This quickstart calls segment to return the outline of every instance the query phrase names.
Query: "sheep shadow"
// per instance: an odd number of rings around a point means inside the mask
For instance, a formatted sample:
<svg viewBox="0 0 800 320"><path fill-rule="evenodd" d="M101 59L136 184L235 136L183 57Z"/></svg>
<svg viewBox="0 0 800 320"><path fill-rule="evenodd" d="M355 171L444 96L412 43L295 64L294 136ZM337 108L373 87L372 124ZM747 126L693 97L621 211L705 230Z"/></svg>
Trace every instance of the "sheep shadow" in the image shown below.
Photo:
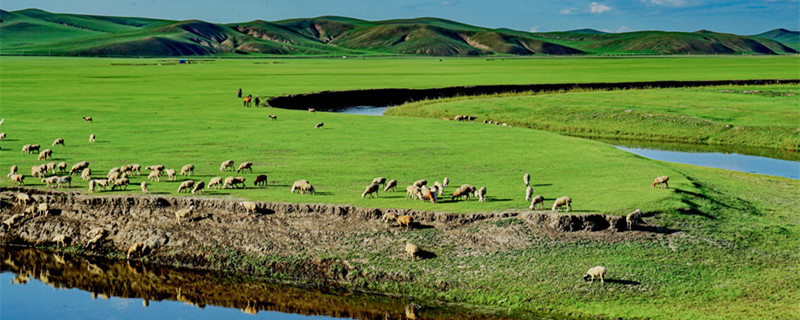
<svg viewBox="0 0 800 320"><path fill-rule="evenodd" d="M552 186L552 184L548 183L546 184L533 184L530 186L535 187L539 187Z"/></svg>
<svg viewBox="0 0 800 320"><path fill-rule="evenodd" d="M679 231L681 230L667 228L663 227L653 226L643 226L639 225L634 227L629 231L640 231L653 233L666 234L671 234Z"/></svg>
<svg viewBox="0 0 800 320"><path fill-rule="evenodd" d="M487 196L487 200L490 202L504 202L513 201L513 199L502 199L488 198Z"/></svg>
<svg viewBox="0 0 800 320"><path fill-rule="evenodd" d="M430 229L435 228L431 225L424 225L418 222L411 222L411 224L410 228L413 229L420 229L418 230Z"/></svg>
<svg viewBox="0 0 800 320"><path fill-rule="evenodd" d="M197 217L193 217L189 219L189 222L197 222L208 219L213 219L213 214L208 214L208 215Z"/></svg>
<svg viewBox="0 0 800 320"><path fill-rule="evenodd" d="M438 257L439 256L435 253L430 251L423 250L419 250L416 255L416 256L420 258L420 260L433 259Z"/></svg>
<svg viewBox="0 0 800 320"><path fill-rule="evenodd" d="M603 281L610 283L612 283L624 285L640 285L641 283L637 281L628 280L618 279L606 279Z"/></svg>

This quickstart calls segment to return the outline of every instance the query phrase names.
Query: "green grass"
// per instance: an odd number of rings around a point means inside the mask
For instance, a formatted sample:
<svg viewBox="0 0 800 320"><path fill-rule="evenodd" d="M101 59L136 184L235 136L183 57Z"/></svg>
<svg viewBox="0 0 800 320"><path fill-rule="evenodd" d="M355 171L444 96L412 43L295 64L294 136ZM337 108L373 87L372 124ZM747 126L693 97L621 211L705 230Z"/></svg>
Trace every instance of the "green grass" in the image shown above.
<svg viewBox="0 0 800 320"><path fill-rule="evenodd" d="M636 207L655 214L647 222L679 232L608 242L578 235L555 238L536 236L528 224L510 219L477 222L468 231L475 235L507 229L523 245L474 250L461 239L431 227L403 235L438 257L413 263L400 259L403 240L392 232L353 234L353 246L329 249L324 256L344 260L367 272L397 272L415 277L410 283L376 282L361 284L375 290L493 306L501 306L515 312L549 311L620 317L707 319L752 318L797 318L800 219L797 214L800 181L648 160L601 143L535 130L405 117L376 117L263 108L244 108L234 94L237 88L262 96L325 90L384 87L431 87L478 84L664 79L663 69L670 69L670 79L789 78L798 58L541 59L488 62L477 59L277 60L278 64L259 64L243 60L223 60L187 65L111 66L115 63L158 63L154 60L8 58L0 58L0 115L8 140L0 142L0 169L16 163L26 176L37 157L18 152L23 144L36 143L54 150L54 162L90 160L95 176L103 176L112 167L131 163L162 164L179 170L183 164L194 163L197 178L206 181L217 174L222 160L254 161L254 172L242 174L249 180L247 190L208 190L205 196L268 201L340 203L366 207L392 207L453 212L516 211L527 210L521 176L530 171L535 191L549 200L562 195L572 196L574 211L624 214ZM448 176L453 186L467 183L488 188L488 202L467 201L433 204L405 200L403 192L380 195L380 199L360 199L362 190L377 175L400 181L400 188L421 177L433 182ZM579 277L594 264L607 266L612 283L588 285ZM395 236L397 252L373 251L361 244L364 238ZM721 100L753 98L701 88L679 93ZM289 194L290 183L305 178L316 186L318 195ZM753 117L728 115L743 124L764 122L772 116L754 108ZM175 195L178 182L149 183L151 192ZM576 101L593 95L651 95L652 91L574 93ZM671 190L650 188L652 178L669 174ZM256 174L266 174L271 178L268 188L252 188ZM259 264L266 257L241 257L243 263ZM56 137L64 138L67 146L49 147ZM28 186L43 187L37 179L27 178ZM73 190L86 190L86 182L77 181ZM437 289L436 282L447 281L448 290ZM94 123L84 123L80 116L94 116ZM95 144L87 142L90 132L98 135ZM326 124L322 130L312 129L320 120ZM132 178L133 183L143 182L144 175ZM278 121L269 121L267 114L278 115ZM3 174L0 185L10 184ZM260 270L255 264L242 269Z"/></svg>

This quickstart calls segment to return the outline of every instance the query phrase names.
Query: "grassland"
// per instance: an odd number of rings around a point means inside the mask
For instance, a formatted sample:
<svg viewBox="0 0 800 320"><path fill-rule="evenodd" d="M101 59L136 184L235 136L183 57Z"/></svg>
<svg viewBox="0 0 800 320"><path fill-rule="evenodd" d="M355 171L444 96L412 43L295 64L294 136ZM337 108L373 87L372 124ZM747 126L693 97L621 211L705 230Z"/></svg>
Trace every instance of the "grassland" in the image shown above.
<svg viewBox="0 0 800 320"><path fill-rule="evenodd" d="M575 211L622 214L639 207L651 214L647 222L673 231L668 234L650 234L611 242L581 234L551 238L532 235L526 227L513 219L475 223L474 234L455 239L434 228L415 231L403 236L438 254L438 258L399 264L392 254L361 249L373 237L396 237L393 232L352 234L352 247L330 248L325 257L346 260L365 269L414 275L411 283L379 282L358 284L375 290L484 305L501 306L515 312L536 311L627 317L706 319L797 317L800 219L796 213L800 181L653 161L629 154L604 144L536 130L403 117L374 117L261 108L242 108L235 89L262 96L325 90L385 87L429 87L478 84L679 79L791 78L798 58L580 59L505 60L492 63L477 59L319 60L278 60L268 64L226 60L180 65L154 60L3 58L0 62L0 115L8 140L0 142L0 168L18 164L23 174L40 161L19 151L23 144L36 143L54 150L54 161L76 162L88 159L97 177L112 167L130 163L163 164L173 169L192 162L197 168L195 178L205 180L221 174L218 169L221 160L254 161L254 172L242 174L249 180L247 190L208 190L206 195L267 201L343 203L366 207L394 207L453 212L526 211L521 175L530 171L534 188L548 199L570 194ZM381 194L379 199L360 199L362 190L376 175L399 180L401 187L421 177L433 182L448 175L454 185L469 183L489 189L487 203L469 201L428 204L403 200L403 193ZM458 244L482 233L507 229L523 244L471 252ZM604 264L614 282L591 286L579 279L588 267ZM313 196L289 194L289 184L298 179L310 179L319 193ZM149 186L153 193L174 194L178 183L162 181ZM670 190L649 188L654 175L671 175ZM256 174L267 174L271 180L267 188L251 188ZM48 147L57 136L65 139L66 146ZM42 187L38 180L27 177L29 186ZM85 190L87 183L79 181L72 190ZM436 287L436 281L449 283L447 291ZM94 123L84 123L80 116L94 116ZM88 134L96 133L98 142L88 143ZM312 129L320 120L326 124L322 130ZM278 121L269 121L267 114L278 115ZM144 66L111 64L150 63ZM3 175L0 185L10 185ZM145 177L133 177L136 184Z"/></svg>

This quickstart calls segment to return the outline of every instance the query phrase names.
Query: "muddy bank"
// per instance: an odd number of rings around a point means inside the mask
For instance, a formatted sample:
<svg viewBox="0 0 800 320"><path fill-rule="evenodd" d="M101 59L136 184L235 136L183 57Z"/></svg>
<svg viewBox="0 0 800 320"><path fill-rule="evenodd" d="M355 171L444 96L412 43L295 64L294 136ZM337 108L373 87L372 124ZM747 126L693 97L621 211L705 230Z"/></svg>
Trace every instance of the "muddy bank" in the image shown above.
<svg viewBox="0 0 800 320"><path fill-rule="evenodd" d="M426 89L412 89L394 88L339 91L330 91L274 97L267 100L268 105L279 108L303 110L310 108L326 111L335 111L354 106L367 106L382 107L398 105L409 102L431 99L504 93L535 92L541 92L579 90L615 90L712 86L739 85L798 84L800 80L796 79L755 79L751 80L721 80L699 81L656 81L605 83L571 83L549 84L503 85L462 86Z"/></svg>

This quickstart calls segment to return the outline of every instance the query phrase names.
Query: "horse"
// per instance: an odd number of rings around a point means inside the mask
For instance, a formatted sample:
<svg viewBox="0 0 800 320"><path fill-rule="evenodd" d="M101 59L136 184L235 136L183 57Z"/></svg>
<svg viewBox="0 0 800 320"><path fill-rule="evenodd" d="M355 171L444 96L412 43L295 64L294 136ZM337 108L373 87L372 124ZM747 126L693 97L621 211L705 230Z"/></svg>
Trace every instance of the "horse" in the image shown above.
<svg viewBox="0 0 800 320"><path fill-rule="evenodd" d="M251 101L252 97L251 95L247 95L249 96L243 98L245 108L246 107L250 107L251 105Z"/></svg>

